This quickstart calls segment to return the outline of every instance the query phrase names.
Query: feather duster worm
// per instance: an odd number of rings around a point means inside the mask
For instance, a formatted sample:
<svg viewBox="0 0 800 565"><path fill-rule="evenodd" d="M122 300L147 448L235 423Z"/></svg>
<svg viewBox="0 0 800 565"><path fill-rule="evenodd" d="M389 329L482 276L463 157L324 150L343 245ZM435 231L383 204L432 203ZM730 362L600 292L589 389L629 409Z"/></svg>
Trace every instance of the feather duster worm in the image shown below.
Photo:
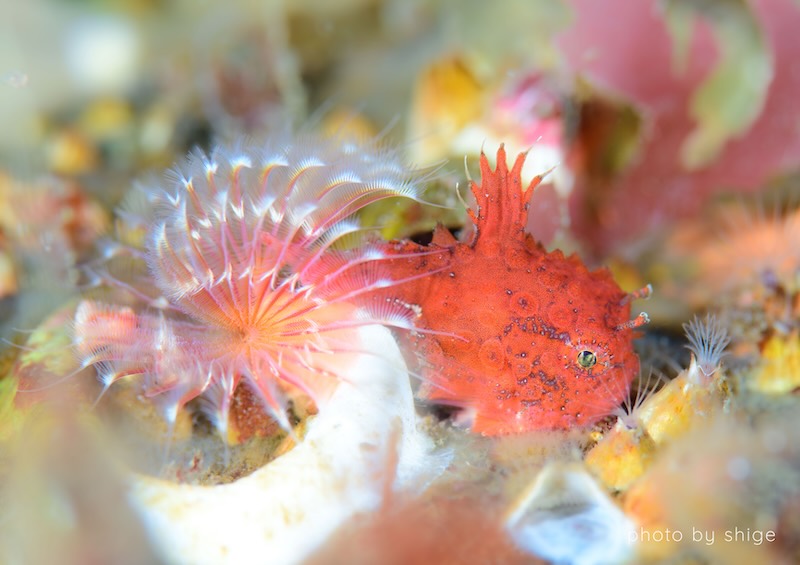
<svg viewBox="0 0 800 565"><path fill-rule="evenodd" d="M478 209L468 211L475 227L469 241L458 241L446 228L439 226L427 248L408 241L390 243L389 252L404 256L391 262L396 278L415 279L388 292L405 302L421 306L420 326L447 335L417 334L409 339L425 360L423 397L470 408L476 413L472 430L489 435L590 424L610 413L624 399L640 365L632 347L633 328L647 321L646 314L630 321L630 299L639 296L623 293L606 269L590 272L576 256L565 257L560 250L549 253L525 231L529 201L540 177L523 189L520 175L526 155L521 154L509 171L503 146L498 150L496 171L491 170L485 155L480 156L482 184L471 183Z"/></svg>
<svg viewBox="0 0 800 565"><path fill-rule="evenodd" d="M316 401L323 400L346 366L348 354L359 351L358 327L376 323L410 328L414 311L398 302L380 303L361 299L371 291L394 284L379 267L383 254L375 245L346 246L362 229L351 216L373 201L393 196L416 197L410 173L390 154L341 140L319 138L306 134L293 137L275 136L264 144L243 149L219 147L209 155L197 151L175 172L167 187L146 187L139 193L139 213L128 213L127 222L144 230L144 252L112 244L107 255L130 254L146 265L148 274L134 283L113 278L110 269L98 271L100 279L131 291L140 301L132 307L109 305L87 300L78 307L75 319L76 344L85 365L94 365L105 388L125 377L139 378L144 396L158 400L170 425L180 408L196 397L220 433L225 434L233 393L242 380L263 399L267 411L288 429L284 400L288 391L305 393Z"/></svg>

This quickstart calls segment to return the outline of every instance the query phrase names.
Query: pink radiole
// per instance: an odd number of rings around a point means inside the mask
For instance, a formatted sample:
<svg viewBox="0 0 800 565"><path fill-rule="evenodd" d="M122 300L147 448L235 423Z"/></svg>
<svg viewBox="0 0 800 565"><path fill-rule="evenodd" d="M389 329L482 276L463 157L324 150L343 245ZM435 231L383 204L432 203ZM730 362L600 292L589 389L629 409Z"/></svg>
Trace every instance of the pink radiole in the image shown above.
<svg viewBox="0 0 800 565"><path fill-rule="evenodd" d="M375 323L411 329L415 315L411 307L396 301L375 301L370 292L398 283L384 275L381 247L361 241L365 232L353 215L367 204L393 196L417 198L417 189L410 173L391 152L341 139L322 138L309 134L284 134L245 148L216 148L209 156L196 150L164 186L139 188L140 211L124 213L128 224L145 229L145 251L112 245L107 255L131 255L146 266L147 275L138 281L115 279L110 268L98 271L99 279L136 297L130 307L83 300L75 315L75 343L84 365L94 365L105 389L123 378L136 378L144 396L158 401L170 426L181 408L196 398L220 433L225 435L234 389L244 381L263 401L268 412L285 428L291 428L286 413L286 395L302 391L319 404L338 380L345 377L349 357L360 350L358 328Z"/></svg>

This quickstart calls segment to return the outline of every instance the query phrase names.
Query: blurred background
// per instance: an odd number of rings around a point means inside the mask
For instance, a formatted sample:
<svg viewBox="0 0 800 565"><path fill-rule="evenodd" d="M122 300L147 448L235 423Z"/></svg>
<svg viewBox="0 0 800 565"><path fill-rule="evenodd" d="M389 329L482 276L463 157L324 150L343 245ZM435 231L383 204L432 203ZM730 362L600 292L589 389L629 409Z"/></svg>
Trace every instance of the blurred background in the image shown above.
<svg viewBox="0 0 800 565"><path fill-rule="evenodd" d="M383 227L384 237L428 237L436 221L458 230L466 220L454 186L476 176L477 157L505 142L510 154L529 150L525 178L553 169L532 200L528 229L545 246L578 253L591 266L609 265L621 286L630 292L652 282L656 293L645 306L653 321L639 347L645 364L665 372L687 364L682 325L696 312L713 311L732 337L732 365L750 373L739 382L760 414L795 396L800 384L800 212L800 4L793 0L525 0L260 0L0 0L0 335L19 347L4 349L0 364L0 419L5 462L30 452L22 466L0 465L10 503L57 540L75 563L124 554L135 543L108 533L106 549L63 532L102 534L104 501L89 495L99 483L104 500L122 500L119 475L111 471L94 480L72 465L71 448L89 461L113 461L72 414L56 426L30 431L15 410L36 398L13 399L19 379L48 383L73 371L67 305L74 304L87 282L79 267L99 254L101 237L112 232L125 244L141 244L141 235L113 214L137 178L161 174L195 146L208 148L217 140L256 140L283 125L376 138L401 149L409 165L436 168L428 198L446 206L432 211L415 204L369 209L362 220ZM796 452L770 452L786 472L773 491L789 492L784 516L758 497L764 516L784 518L786 556L799 548L790 505L798 506ZM769 432L785 438L787 427L771 419L756 431L722 426L704 432L724 453L762 453L763 441L723 442ZM29 529L1 529L11 551L44 564L56 554L39 551ZM110 512L119 528L130 528L134 541L143 535L128 513ZM143 456L142 468L157 469L164 460L160 446ZM192 457L178 465L182 480L218 480L190 472ZM703 468L701 439L688 447L690 465ZM662 465L653 476L680 491L679 481ZM130 553L132 563L154 559L143 543ZM44 492L46 484L53 490L38 507L21 492ZM274 455L274 444L267 453L240 464L249 471ZM41 434L43 451L31 451L21 439ZM76 383L74 393L83 399L96 393ZM696 510L680 507L678 522Z"/></svg>

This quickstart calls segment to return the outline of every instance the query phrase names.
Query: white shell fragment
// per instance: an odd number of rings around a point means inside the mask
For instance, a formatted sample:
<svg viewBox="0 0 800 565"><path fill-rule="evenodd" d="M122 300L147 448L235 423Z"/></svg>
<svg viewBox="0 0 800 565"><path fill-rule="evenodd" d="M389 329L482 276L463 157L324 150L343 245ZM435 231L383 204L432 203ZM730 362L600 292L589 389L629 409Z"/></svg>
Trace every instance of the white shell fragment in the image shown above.
<svg viewBox="0 0 800 565"><path fill-rule="evenodd" d="M150 478L138 477L132 482L131 501L141 516L152 540L166 561L172 563L222 564L227 563L297 563L317 549L337 527L356 513L377 509L391 480L396 488L412 488L432 479L430 469L443 469L442 457L431 455L432 441L417 428L412 394L404 360L390 332L380 326L366 326L359 330L366 350L377 353L358 355L345 381L340 384L317 418L310 423L306 438L297 447L249 476L230 484L210 487L174 484Z"/></svg>
<svg viewBox="0 0 800 565"><path fill-rule="evenodd" d="M633 522L615 505L586 470L579 466L554 463L544 468L510 511L505 524L509 533L520 548L548 561L565 565L595 565L625 562L631 556L635 531Z"/></svg>

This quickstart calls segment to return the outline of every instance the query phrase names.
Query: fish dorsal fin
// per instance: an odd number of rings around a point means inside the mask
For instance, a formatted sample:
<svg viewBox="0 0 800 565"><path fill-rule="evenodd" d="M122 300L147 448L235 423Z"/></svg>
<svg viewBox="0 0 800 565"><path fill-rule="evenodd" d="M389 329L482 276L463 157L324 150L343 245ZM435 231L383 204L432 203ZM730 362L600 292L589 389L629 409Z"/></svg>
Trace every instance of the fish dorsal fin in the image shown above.
<svg viewBox="0 0 800 565"><path fill-rule="evenodd" d="M523 191L521 173L527 153L519 153L511 170L508 169L504 145L500 144L497 154L496 169L492 171L485 153L481 154L480 161L481 181L479 185L473 181L470 186L477 204L476 210L467 210L476 227L476 232L473 238L473 245L479 241L483 244L496 244L501 245L508 240L523 241L527 222L529 205L534 189L541 182L542 176L536 176Z"/></svg>
<svg viewBox="0 0 800 565"><path fill-rule="evenodd" d="M441 224L437 224L434 230L431 243L441 247L450 247L458 243L458 240L456 239L448 228Z"/></svg>

